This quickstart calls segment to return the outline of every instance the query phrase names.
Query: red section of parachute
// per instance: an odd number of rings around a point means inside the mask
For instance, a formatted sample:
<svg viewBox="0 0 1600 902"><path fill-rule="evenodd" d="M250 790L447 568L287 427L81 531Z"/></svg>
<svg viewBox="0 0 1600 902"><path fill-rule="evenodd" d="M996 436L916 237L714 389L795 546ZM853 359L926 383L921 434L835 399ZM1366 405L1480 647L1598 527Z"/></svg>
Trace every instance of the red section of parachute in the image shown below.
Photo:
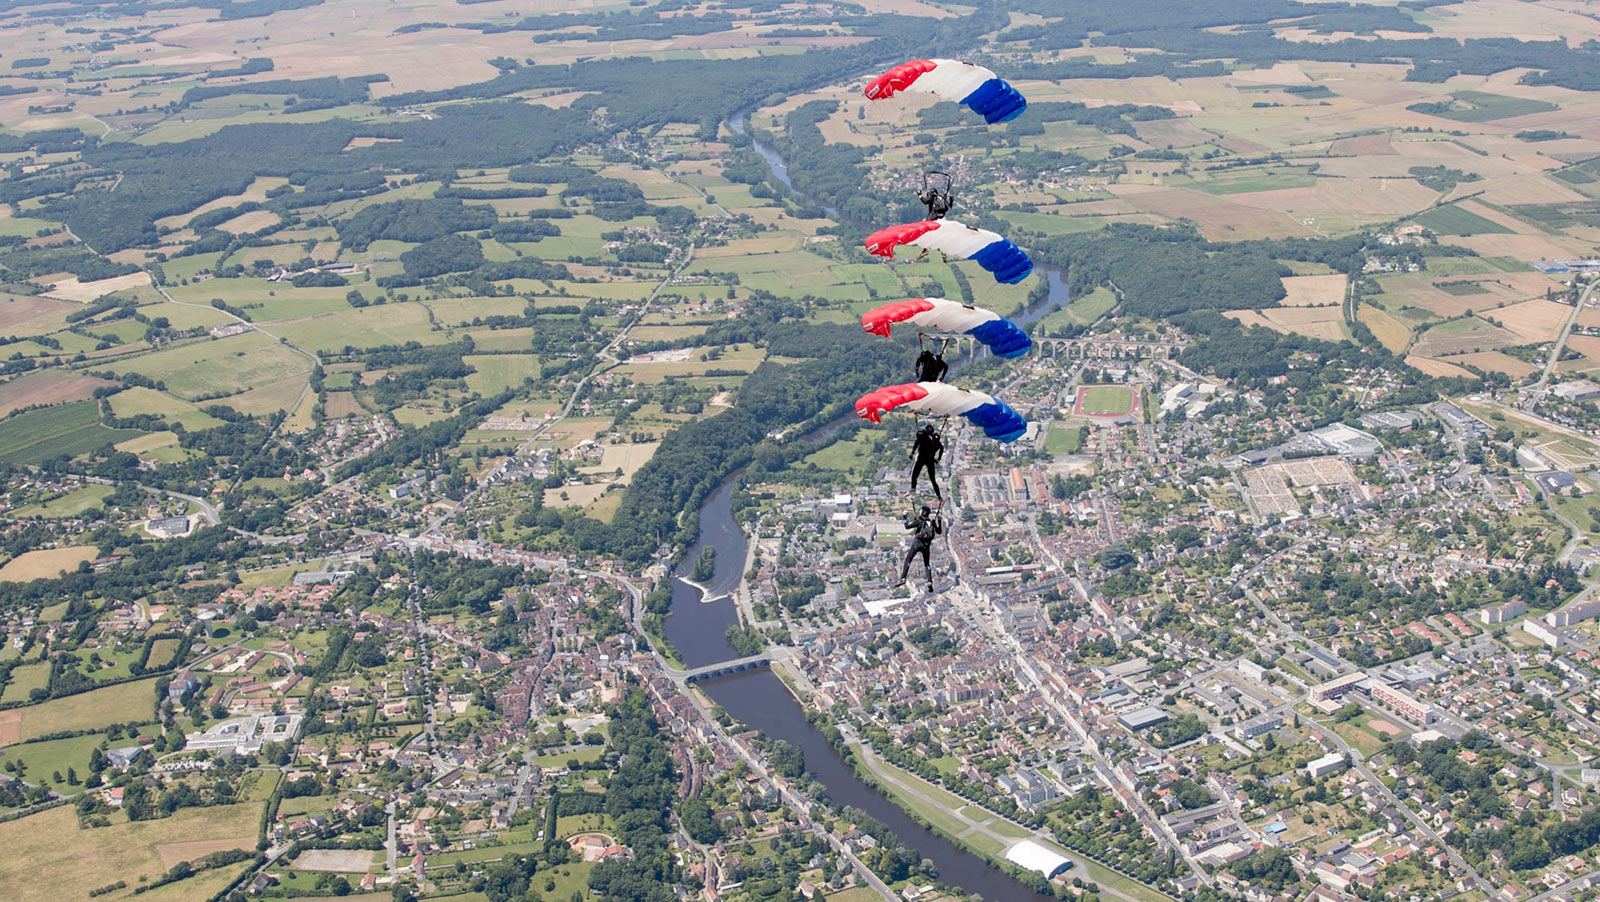
<svg viewBox="0 0 1600 902"><path fill-rule="evenodd" d="M938 221L923 221L894 226L877 231L865 239L864 246L869 253L874 255L893 258L895 247L911 242L928 233L937 230L942 224Z"/></svg>
<svg viewBox="0 0 1600 902"><path fill-rule="evenodd" d="M869 83L865 89L865 96L874 100L887 98L907 88L923 74L936 68L936 64L930 59L918 59L895 66Z"/></svg>
<svg viewBox="0 0 1600 902"><path fill-rule="evenodd" d="M884 387L867 394L858 399L855 405L857 416L879 424L883 413L910 402L925 399L928 395L928 391L915 382Z"/></svg>
<svg viewBox="0 0 1600 902"><path fill-rule="evenodd" d="M886 337L891 334L892 323L902 322L918 314L935 309L935 305L926 299L917 298L891 303L878 307L863 314L861 321L863 329L870 333Z"/></svg>

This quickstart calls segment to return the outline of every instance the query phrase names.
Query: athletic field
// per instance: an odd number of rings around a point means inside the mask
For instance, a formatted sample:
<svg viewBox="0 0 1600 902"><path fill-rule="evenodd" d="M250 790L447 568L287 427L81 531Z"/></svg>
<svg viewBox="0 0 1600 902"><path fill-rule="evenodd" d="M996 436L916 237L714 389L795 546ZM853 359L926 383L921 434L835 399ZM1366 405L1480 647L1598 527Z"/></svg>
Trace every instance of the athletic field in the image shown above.
<svg viewBox="0 0 1600 902"><path fill-rule="evenodd" d="M1134 413L1137 405L1137 395L1128 387L1111 385L1083 386L1079 388L1075 405L1075 414L1080 416L1099 417L1115 417L1126 416Z"/></svg>

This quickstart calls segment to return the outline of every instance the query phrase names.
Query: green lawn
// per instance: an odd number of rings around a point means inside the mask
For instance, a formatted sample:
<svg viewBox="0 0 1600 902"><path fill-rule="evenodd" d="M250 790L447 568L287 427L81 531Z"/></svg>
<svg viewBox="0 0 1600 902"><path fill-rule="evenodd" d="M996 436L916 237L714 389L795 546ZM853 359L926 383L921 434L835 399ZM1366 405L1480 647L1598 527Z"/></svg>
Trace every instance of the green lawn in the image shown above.
<svg viewBox="0 0 1600 902"><path fill-rule="evenodd" d="M1070 454L1075 453L1081 448L1083 441L1083 427L1052 424L1046 435L1045 446L1046 452L1052 454Z"/></svg>
<svg viewBox="0 0 1600 902"><path fill-rule="evenodd" d="M1091 386L1083 393L1082 404L1085 413L1097 415L1117 415L1130 413L1133 405L1133 394L1128 388L1120 386Z"/></svg>
<svg viewBox="0 0 1600 902"><path fill-rule="evenodd" d="M78 516L88 510L100 506L106 497L115 491L114 487L101 485L87 485L40 503L22 507L13 512L11 516L17 520L37 516L47 518L61 518Z"/></svg>

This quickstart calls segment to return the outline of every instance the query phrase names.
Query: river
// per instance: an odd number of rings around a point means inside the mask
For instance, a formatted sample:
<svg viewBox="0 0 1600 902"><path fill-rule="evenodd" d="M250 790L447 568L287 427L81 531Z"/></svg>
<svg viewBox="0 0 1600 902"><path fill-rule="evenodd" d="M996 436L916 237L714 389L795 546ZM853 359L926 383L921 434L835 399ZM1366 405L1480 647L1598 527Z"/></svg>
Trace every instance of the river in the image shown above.
<svg viewBox="0 0 1600 902"><path fill-rule="evenodd" d="M1039 895L972 853L917 823L892 801L860 780L841 756L806 719L803 708L777 676L763 669L703 681L696 685L738 721L801 748L808 772L824 786L833 804L852 806L885 823L902 842L936 864L940 881L995 902L1049 902L1053 897ZM736 606L731 597L741 581L748 548L746 537L731 513L731 496L744 472L742 468L725 479L699 509L699 538L682 560L696 562L707 547L715 550L716 571L705 583L705 593L679 578L672 581L672 607L665 621L666 635L688 668L739 657L724 638L728 628L738 623ZM1016 318L1028 324L1069 299L1065 280L1056 271L1047 271L1049 296ZM792 187L784 161L774 148L755 140L755 147L781 182ZM823 438L851 416L802 436L801 442ZM745 134L743 112L731 118L730 128Z"/></svg>

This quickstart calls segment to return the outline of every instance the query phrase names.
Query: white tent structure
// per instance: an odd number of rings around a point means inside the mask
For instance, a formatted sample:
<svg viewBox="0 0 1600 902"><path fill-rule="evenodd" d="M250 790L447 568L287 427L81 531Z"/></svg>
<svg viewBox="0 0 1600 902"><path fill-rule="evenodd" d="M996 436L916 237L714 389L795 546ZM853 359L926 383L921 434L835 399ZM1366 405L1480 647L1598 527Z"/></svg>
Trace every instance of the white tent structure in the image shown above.
<svg viewBox="0 0 1600 902"><path fill-rule="evenodd" d="M1005 854L1006 860L1025 869L1037 872L1049 879L1070 868L1073 863L1067 858L1031 840L1023 840L1008 850Z"/></svg>

